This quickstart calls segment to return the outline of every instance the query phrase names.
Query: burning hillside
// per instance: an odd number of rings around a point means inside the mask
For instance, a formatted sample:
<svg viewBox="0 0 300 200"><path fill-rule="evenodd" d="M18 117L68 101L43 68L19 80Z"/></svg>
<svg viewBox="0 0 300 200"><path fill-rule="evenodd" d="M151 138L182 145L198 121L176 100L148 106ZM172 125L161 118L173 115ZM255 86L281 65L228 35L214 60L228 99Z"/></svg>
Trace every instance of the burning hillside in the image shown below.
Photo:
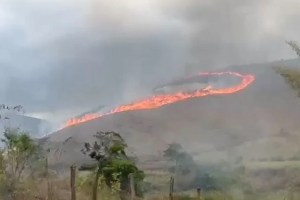
<svg viewBox="0 0 300 200"><path fill-rule="evenodd" d="M185 78L178 82L167 84L170 85L175 85L197 83L194 78L207 78L216 79L220 80L220 78L229 76L240 79L238 84L221 87L214 84L204 84L199 88L187 91L186 90L173 93L160 94L141 100L128 104L117 107L111 111L107 113L101 114L87 114L79 118L69 119L66 124L66 127L72 126L81 123L98 118L104 116L122 112L137 110L145 110L158 108L162 106L191 98L208 96L209 95L218 95L231 94L239 91L244 89L252 83L255 79L254 75L249 74L245 75L235 72L204 72L192 77Z"/></svg>

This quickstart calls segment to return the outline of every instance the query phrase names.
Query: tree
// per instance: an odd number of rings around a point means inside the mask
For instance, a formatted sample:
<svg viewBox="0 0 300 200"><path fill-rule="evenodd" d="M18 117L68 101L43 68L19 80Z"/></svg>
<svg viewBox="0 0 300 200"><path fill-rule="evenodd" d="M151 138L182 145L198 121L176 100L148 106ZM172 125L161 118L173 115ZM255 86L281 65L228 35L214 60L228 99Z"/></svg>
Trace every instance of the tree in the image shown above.
<svg viewBox="0 0 300 200"><path fill-rule="evenodd" d="M298 96L300 97L300 72L298 69L281 67L276 67L275 69L277 73L281 75L289 85L291 88L298 92ZM296 42L294 41L287 41L286 43L291 47L293 51L295 51L298 56L300 57L300 48Z"/></svg>
<svg viewBox="0 0 300 200"><path fill-rule="evenodd" d="M4 147L0 151L1 155L0 156L0 167L1 179L5 182L4 186L9 194L13 196L17 188L20 184L24 177L24 171L31 161L31 160L37 152L38 146L30 137L28 133L19 131L18 129L5 128L4 137L0 140L4 143Z"/></svg>
<svg viewBox="0 0 300 200"><path fill-rule="evenodd" d="M294 52L295 50L295 52L300 58L300 48L296 42L294 41L287 41L286 43L291 47Z"/></svg>
<svg viewBox="0 0 300 200"><path fill-rule="evenodd" d="M300 97L300 71L298 69L288 68L278 67L274 69L276 70L276 72L282 76L285 80L288 85L294 90L298 92L298 96Z"/></svg>
<svg viewBox="0 0 300 200"><path fill-rule="evenodd" d="M4 149L6 164L7 166L8 164L9 174L17 180L20 180L21 177L23 172L31 157L33 157L36 152L37 152L38 146L30 137L28 133L26 132L21 132L17 129L14 129L6 128L4 132L4 138L1 139L5 146Z"/></svg>
<svg viewBox="0 0 300 200"><path fill-rule="evenodd" d="M175 174L175 175L184 177L190 174L195 173L197 166L193 159L193 158L189 153L185 152L180 144L176 143L173 143L168 146L168 147L164 152L164 157L167 158L167 159L175 162L175 165L171 166L169 169L169 171Z"/></svg>
<svg viewBox="0 0 300 200"><path fill-rule="evenodd" d="M169 144L168 148L164 151L164 157L165 157L171 160L175 161L176 164L179 158L180 153L182 150L183 149L181 145L177 143L171 143L173 144Z"/></svg>
<svg viewBox="0 0 300 200"><path fill-rule="evenodd" d="M111 187L116 178L120 181L121 185L121 190L129 190L129 182L128 177L131 173L135 176L136 188L138 185L144 178L144 173L138 169L134 162L126 155L125 150L127 145L122 137L118 133L114 132L99 132L95 135L96 141L92 145L89 143L85 143L84 149L82 151L83 153L88 155L97 162L97 169L94 183L93 188L93 200L97 200L97 193L98 183L100 176L103 176L105 182L108 187ZM137 190L138 196L140 194Z"/></svg>
<svg viewBox="0 0 300 200"><path fill-rule="evenodd" d="M175 166L180 167L190 165L194 165L194 163L193 159L191 155L184 151L181 145L177 143L173 143L168 146L168 147L164 152L164 157L172 161L175 161Z"/></svg>

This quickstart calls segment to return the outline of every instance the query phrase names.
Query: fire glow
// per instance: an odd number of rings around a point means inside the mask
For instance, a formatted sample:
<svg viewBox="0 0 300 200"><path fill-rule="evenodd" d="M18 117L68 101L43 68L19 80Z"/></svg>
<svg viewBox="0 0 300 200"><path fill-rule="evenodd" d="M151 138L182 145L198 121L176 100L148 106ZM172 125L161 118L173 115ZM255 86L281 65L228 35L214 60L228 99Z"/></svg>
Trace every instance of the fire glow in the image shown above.
<svg viewBox="0 0 300 200"><path fill-rule="evenodd" d="M222 95L235 93L244 89L250 85L255 79L254 75L249 74L245 75L235 72L203 72L205 73L200 73L196 76L217 76L228 75L237 77L241 79L241 82L237 85L230 87L218 89L215 89L211 86L207 86L205 89L197 90L191 93L183 92L178 92L174 94L167 94L157 95L141 100L128 104L122 105L105 114L88 114L81 117L77 118L70 119L66 122L65 127L69 127L88 121L108 115L122 112L138 110L146 110L158 108L165 105L170 104L192 98L198 97L202 97L210 95Z"/></svg>

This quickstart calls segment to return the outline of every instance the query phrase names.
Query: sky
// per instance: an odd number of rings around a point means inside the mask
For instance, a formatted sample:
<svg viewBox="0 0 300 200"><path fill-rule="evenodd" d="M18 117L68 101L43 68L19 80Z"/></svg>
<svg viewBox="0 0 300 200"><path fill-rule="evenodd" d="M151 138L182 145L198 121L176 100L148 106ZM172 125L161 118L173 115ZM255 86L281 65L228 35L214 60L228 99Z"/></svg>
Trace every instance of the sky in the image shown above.
<svg viewBox="0 0 300 200"><path fill-rule="evenodd" d="M286 39L300 41L300 0L294 0L183 0L42 0L0 0L0 95L1 103L13 105L22 104L29 115L40 117L50 120L64 120L72 116L101 105L113 105L134 100L149 95L149 91L157 85L182 75L187 68L194 70L219 70L230 65L239 65L293 58L296 56L285 43Z"/></svg>

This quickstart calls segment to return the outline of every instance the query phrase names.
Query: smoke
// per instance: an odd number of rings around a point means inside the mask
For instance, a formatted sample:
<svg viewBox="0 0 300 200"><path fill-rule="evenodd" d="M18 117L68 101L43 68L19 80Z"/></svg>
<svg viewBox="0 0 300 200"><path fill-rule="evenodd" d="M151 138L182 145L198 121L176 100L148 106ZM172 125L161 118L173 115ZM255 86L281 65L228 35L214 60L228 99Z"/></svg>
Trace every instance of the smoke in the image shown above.
<svg viewBox="0 0 300 200"><path fill-rule="evenodd" d="M257 1L219 0L206 1L190 0L186 1L176 0L151 1L147 0L106 1L102 0L76 1L67 0L43 1L30 0L25 2L20 0L5 0L0 3L1 16L0 21L1 40L0 55L1 71L5 72L0 74L0 98L6 103L23 105L29 113L47 113L48 119L54 116L57 121L76 115L97 106L102 105L118 104L148 95L155 86L183 74L186 69L197 70L217 69L228 65L267 61L289 57L293 54L283 41L288 39L297 40L300 31L297 25L300 19L296 8L300 6L298 0L280 0L275 2L270 0Z"/></svg>
<svg viewBox="0 0 300 200"><path fill-rule="evenodd" d="M203 66L209 69L212 67L224 67L225 65L242 64L257 62L263 62L281 59L290 55L284 42L288 38L297 38L299 31L296 24L300 22L297 16L297 8L300 4L298 1L277 1L276 2L270 0L256 1L247 0L247 1L228 0L196 1L198 0L184 1L177 0L173 1L169 0L164 5L164 12L183 21L189 28L190 43L189 44L190 54L189 60L191 64Z"/></svg>

